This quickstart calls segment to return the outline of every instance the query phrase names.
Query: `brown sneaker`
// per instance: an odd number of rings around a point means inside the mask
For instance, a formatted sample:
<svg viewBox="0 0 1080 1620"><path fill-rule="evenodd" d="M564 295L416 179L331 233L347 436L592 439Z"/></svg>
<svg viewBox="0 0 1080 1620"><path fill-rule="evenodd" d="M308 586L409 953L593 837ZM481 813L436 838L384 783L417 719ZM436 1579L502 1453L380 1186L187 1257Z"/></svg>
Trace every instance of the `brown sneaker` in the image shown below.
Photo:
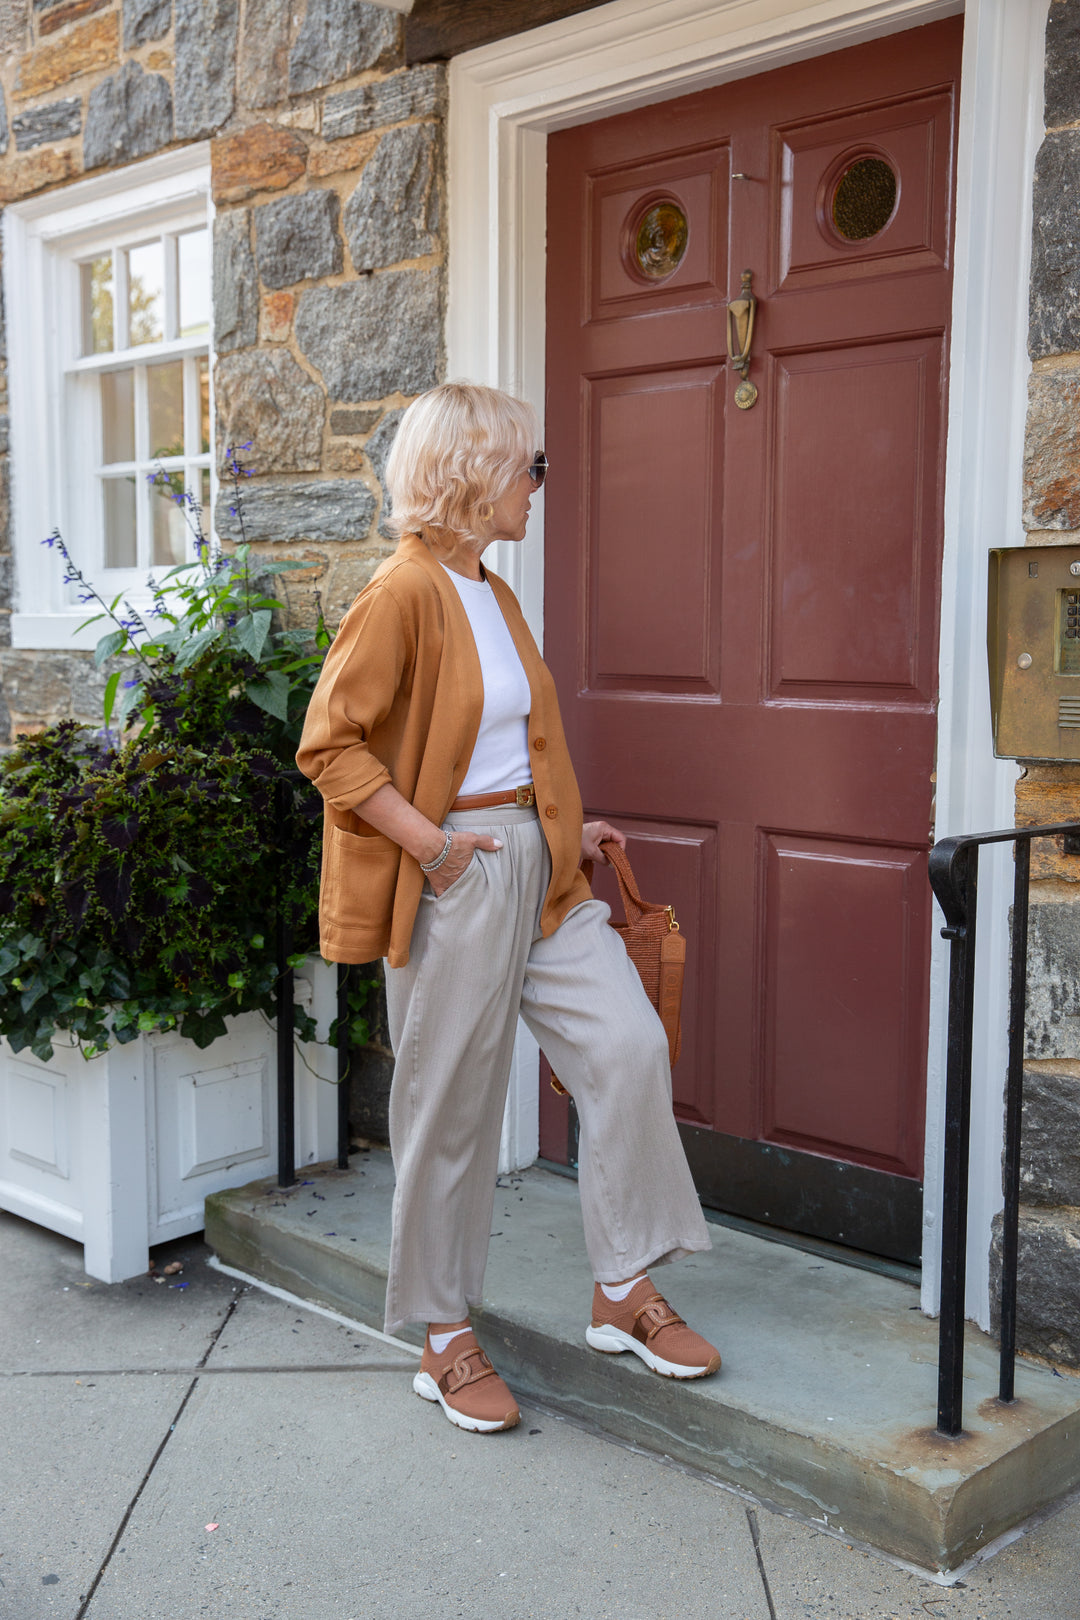
<svg viewBox="0 0 1080 1620"><path fill-rule="evenodd" d="M685 1379L699 1378L715 1372L721 1367L721 1357L718 1351L702 1337L688 1328L683 1320L656 1291L648 1276L638 1282L624 1301L615 1303L607 1298L599 1284L595 1285L592 1324L586 1331L586 1341L593 1348L610 1354L630 1350L642 1359L650 1369L666 1377Z"/></svg>
<svg viewBox="0 0 1080 1620"><path fill-rule="evenodd" d="M441 1355L436 1355L426 1338L420 1369L413 1379L413 1390L425 1400L439 1403L450 1421L464 1431L489 1432L510 1429L519 1423L520 1413L512 1395L477 1342L473 1332L454 1337Z"/></svg>

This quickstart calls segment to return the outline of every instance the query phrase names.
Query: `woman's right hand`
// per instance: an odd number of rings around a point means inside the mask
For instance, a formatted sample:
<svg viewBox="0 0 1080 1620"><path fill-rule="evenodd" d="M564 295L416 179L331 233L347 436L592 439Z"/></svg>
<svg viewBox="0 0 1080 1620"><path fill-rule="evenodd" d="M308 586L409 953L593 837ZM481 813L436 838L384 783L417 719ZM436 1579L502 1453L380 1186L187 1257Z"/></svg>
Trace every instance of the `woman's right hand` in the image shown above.
<svg viewBox="0 0 1080 1620"><path fill-rule="evenodd" d="M433 823L405 799L388 781L354 806L355 813L370 826L399 845L421 863L430 862L440 856L445 844L445 834L438 824ZM494 851L502 848L501 842L491 836L455 829L450 850L442 864L433 872L425 874L435 895L440 896L460 878L468 866L476 848Z"/></svg>
<svg viewBox="0 0 1080 1620"><path fill-rule="evenodd" d="M450 850L442 864L433 871L425 874L434 894L438 897L444 894L462 876L472 860L476 849L496 851L502 848L501 842L489 835L473 833L463 829L453 830Z"/></svg>

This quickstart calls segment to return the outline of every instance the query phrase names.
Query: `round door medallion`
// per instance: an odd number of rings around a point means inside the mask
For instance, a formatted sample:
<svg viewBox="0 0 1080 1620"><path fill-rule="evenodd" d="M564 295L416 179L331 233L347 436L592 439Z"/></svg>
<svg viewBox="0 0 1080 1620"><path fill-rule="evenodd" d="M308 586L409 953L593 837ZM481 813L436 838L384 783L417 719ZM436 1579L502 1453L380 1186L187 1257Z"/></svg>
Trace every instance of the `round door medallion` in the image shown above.
<svg viewBox="0 0 1080 1620"><path fill-rule="evenodd" d="M630 244L633 269L650 281L659 281L667 278L677 269L685 254L688 241L688 221L681 207L672 200L664 200L651 204L632 227Z"/></svg>
<svg viewBox="0 0 1080 1620"><path fill-rule="evenodd" d="M830 211L833 227L842 238L849 242L865 241L881 233L893 218L898 192L897 174L885 159L875 156L861 156L845 167L834 187Z"/></svg>

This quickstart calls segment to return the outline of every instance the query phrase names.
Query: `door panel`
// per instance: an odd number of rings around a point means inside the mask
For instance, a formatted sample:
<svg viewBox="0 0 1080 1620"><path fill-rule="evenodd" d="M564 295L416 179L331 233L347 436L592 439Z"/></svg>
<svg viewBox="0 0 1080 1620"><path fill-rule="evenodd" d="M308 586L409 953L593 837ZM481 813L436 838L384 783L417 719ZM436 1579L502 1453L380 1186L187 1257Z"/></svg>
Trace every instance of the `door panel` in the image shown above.
<svg viewBox="0 0 1080 1620"><path fill-rule="evenodd" d="M850 282L869 276L944 268L950 242L950 213L944 203L951 195L951 155L954 90L923 97L904 97L852 115L779 128L776 160L783 178L776 281L780 290ZM886 231L868 241L842 239L829 218L828 201L843 166L860 156L890 159L900 176L894 213Z"/></svg>
<svg viewBox="0 0 1080 1620"><path fill-rule="evenodd" d="M722 368L711 366L668 372L634 373L589 384L586 411L593 469L589 567L584 592L592 610L586 683L592 690L717 691L719 676L718 571L712 568L720 509L718 477L722 454L723 401L717 397L727 378ZM629 564L624 537L638 528L660 535L669 522L673 492L679 491L680 545L664 549L664 592L657 592L652 571ZM658 412L663 414L672 440L658 443L655 425ZM708 449L699 453L703 426Z"/></svg>
<svg viewBox="0 0 1080 1620"><path fill-rule="evenodd" d="M726 246L730 155L726 143L681 157L667 157L662 164L621 168L595 177L590 184L592 239L591 304L585 317L594 320L623 317L644 306L651 312L707 304L726 307ZM626 220L636 218L656 196L662 197L672 178L677 176L681 194L695 217L695 229L680 263L661 288L634 272L631 246L624 228Z"/></svg>
<svg viewBox="0 0 1080 1620"><path fill-rule="evenodd" d="M690 940L683 1055L673 1077L676 1107L703 1197L721 1207L916 1259L929 963L929 916L925 877L933 777L955 114L962 22L956 19L552 136L549 141L546 642L587 811L624 825L644 892L673 901ZM758 303L750 372L758 402L739 410L727 354L727 303L748 269ZM545 1103L544 1153L559 1158L561 1122Z"/></svg>
<svg viewBox="0 0 1080 1620"><path fill-rule="evenodd" d="M846 1159L855 1154L864 1164L910 1176L918 1176L918 1134L910 1126L919 1116L919 1098L909 1094L910 1076L917 1072L911 1037L922 1028L921 986L908 983L909 923L925 916L926 863L921 853L781 835L766 839L767 980L763 1018L767 1045L763 1135L773 1141ZM830 1076L827 1088L812 1082L821 1073ZM822 953L822 938L832 942L829 953Z"/></svg>
<svg viewBox="0 0 1080 1620"><path fill-rule="evenodd" d="M921 453L930 417L936 429L942 358L937 338L781 356L772 378L778 426L773 475L775 511L771 565L772 601L772 690L775 695L880 701L887 686L891 697L925 699L930 693L919 690L918 649L919 571L926 520L933 524L938 487L935 467L926 468Z"/></svg>

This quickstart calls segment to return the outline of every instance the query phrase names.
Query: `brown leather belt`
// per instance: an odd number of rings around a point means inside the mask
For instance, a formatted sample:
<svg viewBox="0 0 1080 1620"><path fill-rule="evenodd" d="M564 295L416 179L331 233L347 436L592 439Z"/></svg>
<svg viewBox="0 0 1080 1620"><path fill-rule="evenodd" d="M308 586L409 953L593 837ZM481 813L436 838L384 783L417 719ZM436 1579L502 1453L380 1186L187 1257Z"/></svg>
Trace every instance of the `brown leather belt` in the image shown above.
<svg viewBox="0 0 1080 1620"><path fill-rule="evenodd" d="M450 812L482 809L504 805L514 805L520 808L528 808L534 806L536 801L534 785L530 783L525 786L505 791L483 794L460 796L450 806Z"/></svg>

